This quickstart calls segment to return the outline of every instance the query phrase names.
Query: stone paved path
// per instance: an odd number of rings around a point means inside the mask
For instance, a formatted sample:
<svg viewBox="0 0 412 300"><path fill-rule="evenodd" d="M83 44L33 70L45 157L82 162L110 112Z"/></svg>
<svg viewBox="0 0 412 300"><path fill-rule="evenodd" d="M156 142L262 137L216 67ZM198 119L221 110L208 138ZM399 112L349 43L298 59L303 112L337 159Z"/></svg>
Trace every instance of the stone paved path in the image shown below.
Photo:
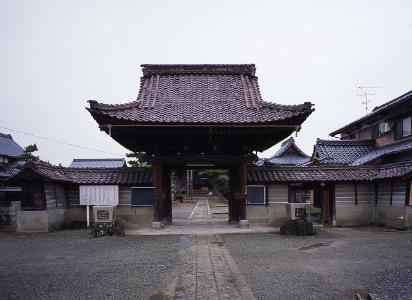
<svg viewBox="0 0 412 300"><path fill-rule="evenodd" d="M165 294L171 299L255 299L248 285L244 279L237 265L219 235L195 235L191 236L182 236L180 239L180 252L183 263L181 271L171 282Z"/></svg>
<svg viewBox="0 0 412 300"><path fill-rule="evenodd" d="M207 197L198 197L199 200L198 200L197 204L189 217L189 220L206 220L210 221L211 217L210 212L209 202Z"/></svg>

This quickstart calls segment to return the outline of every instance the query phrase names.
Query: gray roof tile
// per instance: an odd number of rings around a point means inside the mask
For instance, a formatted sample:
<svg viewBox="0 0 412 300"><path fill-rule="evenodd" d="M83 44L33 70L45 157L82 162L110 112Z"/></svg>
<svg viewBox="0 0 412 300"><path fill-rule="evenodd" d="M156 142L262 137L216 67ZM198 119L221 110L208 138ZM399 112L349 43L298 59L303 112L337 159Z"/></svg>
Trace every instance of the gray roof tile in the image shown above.
<svg viewBox="0 0 412 300"><path fill-rule="evenodd" d="M397 178L410 176L412 171L412 164L396 164L398 165L381 166L377 167L373 166L359 166L357 167L351 166L291 166L287 167L283 166L271 166L251 167L247 169L247 181L252 182L323 182L358 181L366 181L379 180L391 178Z"/></svg>
<svg viewBox="0 0 412 300"><path fill-rule="evenodd" d="M13 139L11 135L7 134L0 133L0 155L2 155L10 157L17 157L24 153L24 149L16 143Z"/></svg>
<svg viewBox="0 0 412 300"><path fill-rule="evenodd" d="M297 118L301 120L299 124L313 112L312 104L308 102L300 105L281 105L263 101L260 91L257 78L254 74L255 65L142 65L144 75L141 79L140 90L136 101L124 104L114 105L103 104L93 100L89 101L90 105L88 109L96 120L109 118L118 121L127 121L148 124L160 124L164 123L173 124L231 124L236 123L251 124L274 123Z"/></svg>
<svg viewBox="0 0 412 300"><path fill-rule="evenodd" d="M69 168L118 168L125 167L126 163L125 159L121 158L122 159L73 159L72 163L69 166Z"/></svg>
<svg viewBox="0 0 412 300"><path fill-rule="evenodd" d="M375 142L372 140L322 140L318 139L315 145L315 155L316 163L323 164L335 164L340 165L349 164L373 151L375 148Z"/></svg>
<svg viewBox="0 0 412 300"><path fill-rule="evenodd" d="M381 147L378 148L357 159L350 164L350 165L354 166L366 164L374 160L387 155L392 154L408 151L412 150L412 139L407 139L409 140L400 141L396 143Z"/></svg>
<svg viewBox="0 0 412 300"><path fill-rule="evenodd" d="M73 183L80 184L124 184L128 185L137 184L152 184L152 169L134 168L95 168L91 169L81 168L67 168L60 166L55 166L42 163L31 163L26 166L24 170L14 178L18 180L19 176L24 176L25 172L33 172L52 181Z"/></svg>

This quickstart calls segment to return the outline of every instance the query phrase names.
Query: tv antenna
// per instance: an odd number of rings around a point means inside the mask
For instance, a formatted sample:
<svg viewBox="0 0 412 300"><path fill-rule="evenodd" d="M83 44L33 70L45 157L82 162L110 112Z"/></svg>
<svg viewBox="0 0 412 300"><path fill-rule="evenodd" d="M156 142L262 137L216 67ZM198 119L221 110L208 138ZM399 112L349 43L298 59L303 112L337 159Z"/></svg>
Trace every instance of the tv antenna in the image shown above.
<svg viewBox="0 0 412 300"><path fill-rule="evenodd" d="M369 108L369 104L372 100L371 101L370 96L372 96L376 95L375 89L379 88L381 87L375 86L357 86L357 96L362 99L362 104L363 106L364 104L366 113L368 113Z"/></svg>

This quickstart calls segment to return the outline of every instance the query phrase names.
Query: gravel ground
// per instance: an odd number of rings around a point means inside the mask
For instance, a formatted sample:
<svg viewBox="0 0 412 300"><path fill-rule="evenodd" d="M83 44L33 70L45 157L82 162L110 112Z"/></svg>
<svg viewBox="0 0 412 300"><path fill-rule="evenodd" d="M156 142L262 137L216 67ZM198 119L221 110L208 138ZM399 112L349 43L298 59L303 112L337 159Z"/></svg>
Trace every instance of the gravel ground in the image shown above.
<svg viewBox="0 0 412 300"><path fill-rule="evenodd" d="M276 234L247 234L225 235L224 240L240 268L253 293L257 299L354 299L357 292L364 296L369 292L380 295L384 299L412 299L412 232L389 232L370 228L360 230L356 229L352 230L321 229L316 237L287 237Z"/></svg>
<svg viewBox="0 0 412 300"><path fill-rule="evenodd" d="M164 290L170 279L176 273L180 263L178 236L159 236L137 237L108 237L97 239L88 239L88 231L81 230L55 232L47 234L18 234L0 233L0 299L77 299L81 298L102 299L106 298L127 299L147 299L152 295Z"/></svg>

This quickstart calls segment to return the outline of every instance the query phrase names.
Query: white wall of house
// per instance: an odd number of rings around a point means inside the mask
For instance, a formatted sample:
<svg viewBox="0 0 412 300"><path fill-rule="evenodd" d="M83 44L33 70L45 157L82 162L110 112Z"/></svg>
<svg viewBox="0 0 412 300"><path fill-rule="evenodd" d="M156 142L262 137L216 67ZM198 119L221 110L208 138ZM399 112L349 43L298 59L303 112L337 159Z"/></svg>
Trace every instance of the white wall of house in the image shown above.
<svg viewBox="0 0 412 300"><path fill-rule="evenodd" d="M374 223L374 187L373 183L357 183L356 185L353 183L339 183L335 185L336 225L339 226L368 225ZM357 185L357 203L355 197L355 189Z"/></svg>
<svg viewBox="0 0 412 300"><path fill-rule="evenodd" d="M276 225L281 225L287 219L286 210L286 206L285 206L288 202L288 184L270 184L265 186L265 196L264 203L260 204L248 204L246 207L246 216L250 223L257 223L264 222Z"/></svg>

